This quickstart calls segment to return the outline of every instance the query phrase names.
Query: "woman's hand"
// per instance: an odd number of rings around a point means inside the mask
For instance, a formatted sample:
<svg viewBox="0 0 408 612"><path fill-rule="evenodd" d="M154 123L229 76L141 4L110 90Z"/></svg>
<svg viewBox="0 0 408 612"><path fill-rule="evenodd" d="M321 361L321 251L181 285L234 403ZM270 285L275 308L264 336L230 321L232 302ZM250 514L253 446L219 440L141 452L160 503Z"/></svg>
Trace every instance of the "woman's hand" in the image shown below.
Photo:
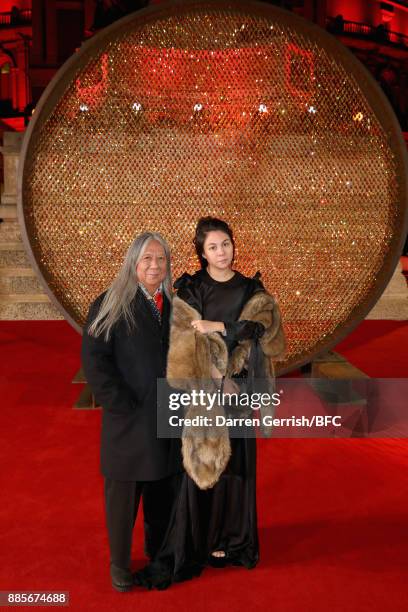
<svg viewBox="0 0 408 612"><path fill-rule="evenodd" d="M223 322L218 322L203 320L192 320L191 324L195 330L200 332L204 334L208 333L217 332L222 332L226 329Z"/></svg>

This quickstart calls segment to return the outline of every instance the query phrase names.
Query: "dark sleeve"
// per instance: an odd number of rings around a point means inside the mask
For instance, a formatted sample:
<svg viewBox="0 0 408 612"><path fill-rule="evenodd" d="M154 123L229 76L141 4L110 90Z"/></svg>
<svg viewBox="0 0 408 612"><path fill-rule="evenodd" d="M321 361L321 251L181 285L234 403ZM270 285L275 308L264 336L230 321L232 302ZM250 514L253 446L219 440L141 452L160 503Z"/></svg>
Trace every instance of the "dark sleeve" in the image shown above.
<svg viewBox="0 0 408 612"><path fill-rule="evenodd" d="M230 322L224 322L228 342L238 342L242 340L261 338L265 331L265 326L261 323L248 320L240 320L242 321ZM261 274L258 270L255 275L250 279L244 300L244 304L256 293L260 291L265 291L265 287L260 279Z"/></svg>
<svg viewBox="0 0 408 612"><path fill-rule="evenodd" d="M98 312L101 301L99 297L90 307L86 323L83 330L82 347L81 355L83 368L87 382L89 383L97 401L103 408L111 412L118 413L128 413L133 411L137 405L134 396L124 382L116 366L113 351L113 332L111 333L109 341L105 341L102 335L95 337L89 335L88 328Z"/></svg>
<svg viewBox="0 0 408 612"><path fill-rule="evenodd" d="M238 342L242 340L258 338L262 337L265 331L265 327L262 323L248 320L240 320L242 321L230 322L224 322L225 327L226 331L226 337L229 342Z"/></svg>
<svg viewBox="0 0 408 612"><path fill-rule="evenodd" d="M190 274L185 273L175 281L173 286L177 291L177 296L194 308L202 315L202 303L201 294L197 283Z"/></svg>

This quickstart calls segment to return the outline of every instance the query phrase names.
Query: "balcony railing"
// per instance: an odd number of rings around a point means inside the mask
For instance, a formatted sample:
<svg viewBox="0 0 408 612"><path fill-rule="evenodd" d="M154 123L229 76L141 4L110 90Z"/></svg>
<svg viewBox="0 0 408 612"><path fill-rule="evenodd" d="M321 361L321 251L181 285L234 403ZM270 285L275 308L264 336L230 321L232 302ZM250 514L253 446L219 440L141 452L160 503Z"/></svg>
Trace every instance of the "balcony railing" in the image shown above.
<svg viewBox="0 0 408 612"><path fill-rule="evenodd" d="M24 25L31 24L32 20L32 9L17 9L7 12L0 12L0 27L11 27Z"/></svg>
<svg viewBox="0 0 408 612"><path fill-rule="evenodd" d="M364 23L344 20L337 17L335 18L328 18L326 24L327 30L334 34L340 35L344 34L368 39L376 42L380 44L390 44L402 47L408 48L408 36L402 33L391 31L386 28L382 25L374 26Z"/></svg>

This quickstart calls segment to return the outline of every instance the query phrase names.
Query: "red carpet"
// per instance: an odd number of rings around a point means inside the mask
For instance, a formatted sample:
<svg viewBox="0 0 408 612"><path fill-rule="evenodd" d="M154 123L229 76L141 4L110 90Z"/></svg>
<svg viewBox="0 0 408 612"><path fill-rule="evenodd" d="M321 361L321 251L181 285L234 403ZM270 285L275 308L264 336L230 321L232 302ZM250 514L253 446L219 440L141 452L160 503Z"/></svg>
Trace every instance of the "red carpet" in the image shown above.
<svg viewBox="0 0 408 612"><path fill-rule="evenodd" d="M1 395L0 504L0 590L69 590L72 610L200 610L275 610L279 612L300 612L325 610L354 612L407 611L406 578L408 574L408 444L407 440L315 439L265 440L258 443L258 505L262 560L253 571L238 568L206 570L200 578L162 592L133 591L124 595L114 592L110 586L99 457L100 411L80 411L71 409L79 388L70 382L79 365L80 337L64 322L0 322L1 361L0 390ZM408 326L403 322L366 321L336 349L372 377L408 377ZM143 563L140 516L135 531L133 559L135 568Z"/></svg>

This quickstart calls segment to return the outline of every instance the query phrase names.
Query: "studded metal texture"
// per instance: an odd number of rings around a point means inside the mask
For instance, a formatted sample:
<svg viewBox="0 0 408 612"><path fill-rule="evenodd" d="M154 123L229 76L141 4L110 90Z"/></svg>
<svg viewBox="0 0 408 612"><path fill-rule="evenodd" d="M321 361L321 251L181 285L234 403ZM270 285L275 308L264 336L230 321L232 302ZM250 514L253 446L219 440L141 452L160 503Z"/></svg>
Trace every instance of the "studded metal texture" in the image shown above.
<svg viewBox="0 0 408 612"><path fill-rule="evenodd" d="M37 109L25 139L22 162L20 215L26 230L28 248L41 277L68 320L78 328L84 323L89 303L110 284L124 258L125 251L135 235L147 229L159 231L168 239L173 253L173 277L198 268L191 239L199 216L213 214L231 223L237 241L236 268L250 276L260 269L265 286L276 295L281 307L288 343L288 355L277 371L290 371L339 339L366 314L383 290L396 264L406 218L406 163L396 120L380 90L353 56L325 32L285 11L256 3L185 2L136 13L96 35L66 64L48 88Z"/></svg>

